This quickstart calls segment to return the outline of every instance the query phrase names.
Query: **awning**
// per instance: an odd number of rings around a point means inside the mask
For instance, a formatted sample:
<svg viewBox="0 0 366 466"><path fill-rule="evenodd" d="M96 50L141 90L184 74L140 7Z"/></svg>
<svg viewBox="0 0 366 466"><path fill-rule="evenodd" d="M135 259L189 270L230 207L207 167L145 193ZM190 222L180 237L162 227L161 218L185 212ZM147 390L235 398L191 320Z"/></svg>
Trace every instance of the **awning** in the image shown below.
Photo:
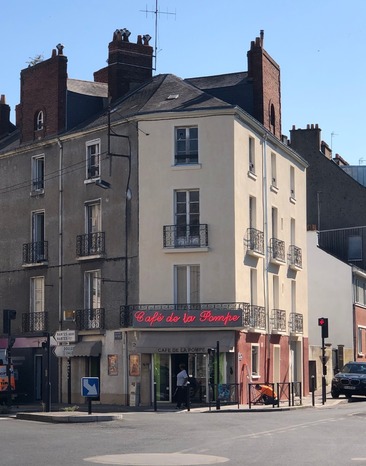
<svg viewBox="0 0 366 466"><path fill-rule="evenodd" d="M150 332L141 332L136 345L136 351L142 353L207 353L209 348L216 348L217 341L219 341L220 352L227 352L233 349L235 344L235 331L198 331L182 332L174 331L166 332L152 331Z"/></svg>
<svg viewBox="0 0 366 466"><path fill-rule="evenodd" d="M72 356L75 357L96 357L100 356L102 347L102 342L100 341L81 341L83 342L76 343L73 352Z"/></svg>

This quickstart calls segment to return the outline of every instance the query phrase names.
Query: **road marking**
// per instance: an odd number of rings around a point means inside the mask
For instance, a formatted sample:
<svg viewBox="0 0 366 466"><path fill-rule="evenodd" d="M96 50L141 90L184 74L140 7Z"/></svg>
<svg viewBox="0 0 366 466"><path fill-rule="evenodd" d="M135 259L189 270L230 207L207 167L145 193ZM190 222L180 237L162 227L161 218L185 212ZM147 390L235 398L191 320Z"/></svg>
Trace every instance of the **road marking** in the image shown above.
<svg viewBox="0 0 366 466"><path fill-rule="evenodd" d="M107 455L84 458L84 461L101 464L129 466L162 466L166 465L173 466L210 465L229 462L228 458L209 455L188 454L176 453L139 453L135 454L125 454Z"/></svg>

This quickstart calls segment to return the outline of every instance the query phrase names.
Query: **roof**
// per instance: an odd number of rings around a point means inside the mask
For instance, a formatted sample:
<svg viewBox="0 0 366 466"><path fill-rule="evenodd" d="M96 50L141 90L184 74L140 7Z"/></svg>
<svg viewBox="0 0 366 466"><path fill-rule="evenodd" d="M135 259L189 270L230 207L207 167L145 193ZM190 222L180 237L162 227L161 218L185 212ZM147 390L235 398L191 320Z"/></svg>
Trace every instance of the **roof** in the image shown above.
<svg viewBox="0 0 366 466"><path fill-rule="evenodd" d="M104 83L94 82L72 79L67 79L67 90L75 93L92 96L103 97L108 98L108 84Z"/></svg>

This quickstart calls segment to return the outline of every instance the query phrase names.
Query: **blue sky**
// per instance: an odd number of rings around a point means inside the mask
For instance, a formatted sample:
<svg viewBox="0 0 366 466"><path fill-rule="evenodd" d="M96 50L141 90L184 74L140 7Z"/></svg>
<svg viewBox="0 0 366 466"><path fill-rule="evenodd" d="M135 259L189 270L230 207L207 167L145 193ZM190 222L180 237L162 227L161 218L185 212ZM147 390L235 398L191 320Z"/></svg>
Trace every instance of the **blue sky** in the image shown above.
<svg viewBox="0 0 366 466"><path fill-rule="evenodd" d="M318 124L322 131L322 139L351 164L366 164L366 149L362 141L365 119L363 112L366 102L365 71L365 41L366 0L308 0L304 1L284 0L264 0L257 2L242 0L158 0L157 73L172 73L183 78L247 70L247 52L253 39L264 29L264 47L281 67L282 113L282 131L287 137L293 125L297 128L305 128L307 124ZM137 35L149 33L152 37L150 44L155 46L155 15L146 11L155 11L157 0L66 0L62 2L18 0L0 0L1 25L0 30L0 94L5 94L7 102L11 107L13 122L15 105L19 102L20 89L19 84L20 70L27 67L30 59L40 54L46 59L50 57L53 48L60 42L64 45L64 53L68 58L69 78L93 80L93 72L106 65L108 46L115 29L125 27L131 31L130 41L136 41Z"/></svg>

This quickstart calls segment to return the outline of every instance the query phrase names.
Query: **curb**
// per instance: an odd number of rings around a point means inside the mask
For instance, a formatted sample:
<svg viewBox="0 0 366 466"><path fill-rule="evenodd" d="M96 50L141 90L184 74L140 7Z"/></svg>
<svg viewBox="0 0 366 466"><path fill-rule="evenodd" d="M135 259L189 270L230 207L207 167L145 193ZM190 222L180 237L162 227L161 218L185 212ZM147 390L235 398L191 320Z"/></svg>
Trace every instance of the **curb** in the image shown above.
<svg viewBox="0 0 366 466"><path fill-rule="evenodd" d="M59 412L53 413L17 413L15 417L17 419L53 423L76 423L99 422L103 422L123 419L123 415L118 413L119 414L88 414L76 412L72 413L74 414Z"/></svg>

